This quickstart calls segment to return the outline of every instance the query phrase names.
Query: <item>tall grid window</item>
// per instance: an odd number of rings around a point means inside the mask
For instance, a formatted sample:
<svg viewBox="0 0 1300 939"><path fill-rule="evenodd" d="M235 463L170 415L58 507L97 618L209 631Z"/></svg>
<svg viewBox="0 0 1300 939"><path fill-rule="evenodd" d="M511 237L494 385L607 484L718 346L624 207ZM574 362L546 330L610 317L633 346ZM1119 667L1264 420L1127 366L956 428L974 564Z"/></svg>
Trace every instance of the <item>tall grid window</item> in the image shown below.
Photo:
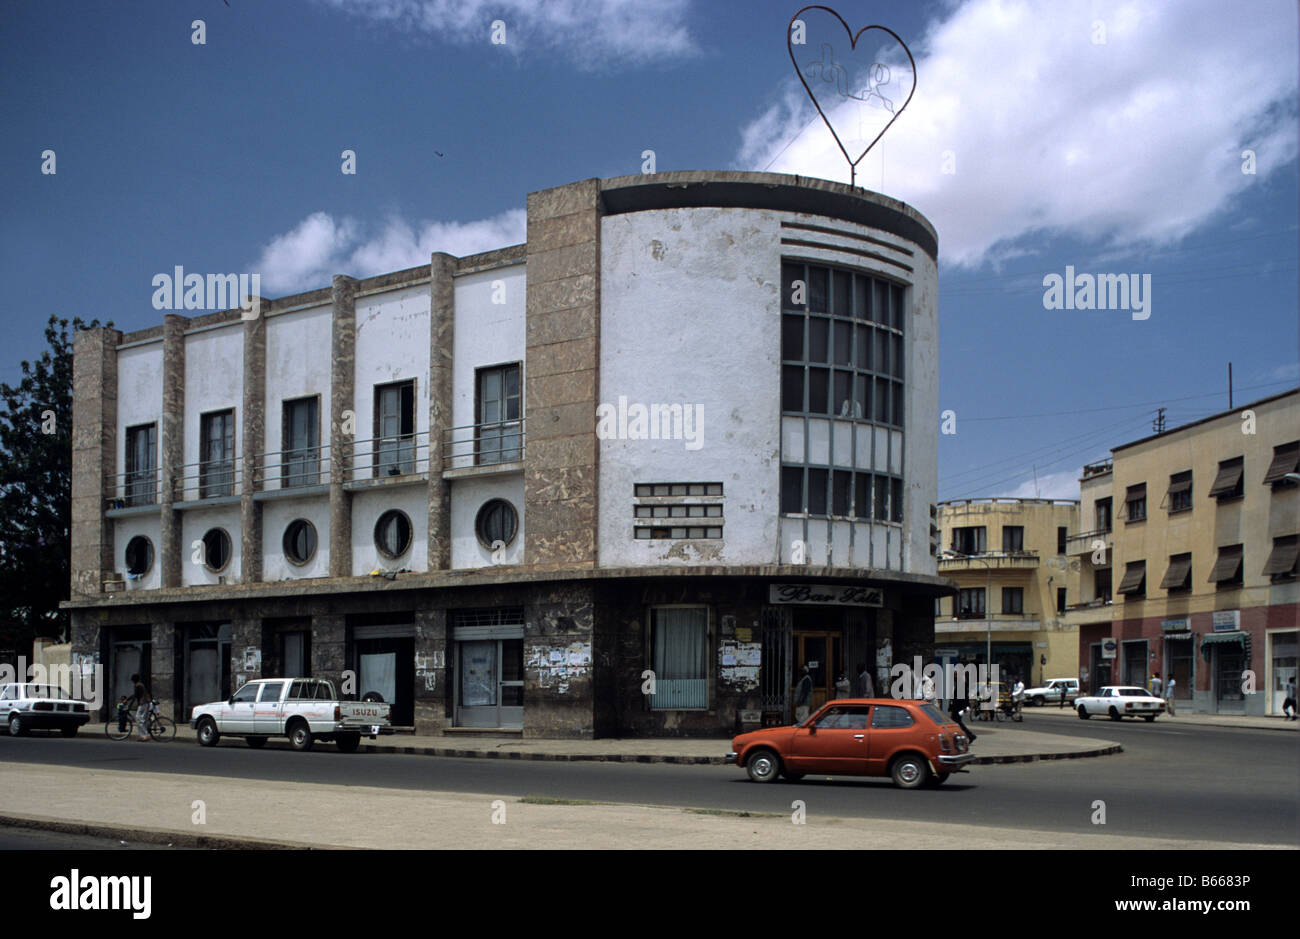
<svg viewBox="0 0 1300 939"><path fill-rule="evenodd" d="M200 498L230 496L233 492L234 470L234 409L201 415L201 435L202 461L200 469Z"/></svg>
<svg viewBox="0 0 1300 939"><path fill-rule="evenodd" d="M156 476L157 462L156 423L127 428L126 451L126 494L127 504L132 506L153 504L156 500Z"/></svg>

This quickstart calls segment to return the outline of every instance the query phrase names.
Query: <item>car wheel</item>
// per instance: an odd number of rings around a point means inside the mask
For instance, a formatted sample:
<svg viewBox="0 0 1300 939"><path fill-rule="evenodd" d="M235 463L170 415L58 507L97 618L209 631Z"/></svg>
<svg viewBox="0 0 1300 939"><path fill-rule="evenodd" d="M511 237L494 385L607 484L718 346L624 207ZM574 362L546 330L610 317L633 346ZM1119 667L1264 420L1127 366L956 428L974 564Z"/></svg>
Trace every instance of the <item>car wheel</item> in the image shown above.
<svg viewBox="0 0 1300 939"><path fill-rule="evenodd" d="M60 728L61 735L66 738L72 738L76 736L79 728L75 726L65 727Z"/></svg>
<svg viewBox="0 0 1300 939"><path fill-rule="evenodd" d="M311 749L314 743L314 736L305 721L298 720L289 727L289 737L291 745L294 750L305 752Z"/></svg>
<svg viewBox="0 0 1300 939"><path fill-rule="evenodd" d="M1084 706L1080 705L1077 709L1077 712L1080 719L1087 720L1091 716Z"/></svg>
<svg viewBox="0 0 1300 939"><path fill-rule="evenodd" d="M1045 702L1045 698L1041 695L1037 695L1032 699L1032 703L1036 706L1044 706Z"/></svg>
<svg viewBox="0 0 1300 939"><path fill-rule="evenodd" d="M358 750L360 743L361 735L358 733L345 733L336 736L335 741L337 747L340 752L347 753L352 753Z"/></svg>
<svg viewBox="0 0 1300 939"><path fill-rule="evenodd" d="M25 736L28 732L28 727L24 724L20 715L15 713L11 715L8 724L9 733L13 736Z"/></svg>
<svg viewBox="0 0 1300 939"><path fill-rule="evenodd" d="M1112 721L1122 721L1122 716L1113 705L1109 710L1109 716Z"/></svg>
<svg viewBox="0 0 1300 939"><path fill-rule="evenodd" d="M197 738L200 745L207 747L211 747L216 746L220 738L220 734L214 721L210 718L205 718L200 720L197 729Z"/></svg>
<svg viewBox="0 0 1300 939"><path fill-rule="evenodd" d="M936 787L940 786L950 777L951 773L944 772L942 773L934 774L931 779L930 783L932 787Z"/></svg>
<svg viewBox="0 0 1300 939"><path fill-rule="evenodd" d="M1156 719L1156 715L1144 715L1144 719L1148 722L1152 722Z"/></svg>
<svg viewBox="0 0 1300 939"><path fill-rule="evenodd" d="M246 738L246 744L251 748L258 749L263 747L267 741L267 737L257 737L251 736Z"/></svg>
<svg viewBox="0 0 1300 939"><path fill-rule="evenodd" d="M751 754L746 761L747 773L752 781L764 783L773 782L781 773L781 764L779 759L773 751L766 749L760 749Z"/></svg>
<svg viewBox="0 0 1300 939"><path fill-rule="evenodd" d="M897 758L891 766L891 776L896 786L907 789L913 789L920 788L928 782L931 772L927 763L924 759L918 756L908 754Z"/></svg>

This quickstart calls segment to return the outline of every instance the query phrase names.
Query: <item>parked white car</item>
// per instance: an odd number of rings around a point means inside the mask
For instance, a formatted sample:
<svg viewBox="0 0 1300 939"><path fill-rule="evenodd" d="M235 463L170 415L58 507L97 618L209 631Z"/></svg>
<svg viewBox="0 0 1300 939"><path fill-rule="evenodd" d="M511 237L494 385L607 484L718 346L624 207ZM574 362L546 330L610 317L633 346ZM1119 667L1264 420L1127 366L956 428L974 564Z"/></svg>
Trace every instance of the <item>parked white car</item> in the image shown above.
<svg viewBox="0 0 1300 939"><path fill-rule="evenodd" d="M1076 712L1082 720L1095 716L1107 715L1113 720L1119 721L1126 717L1141 717L1151 723L1165 708L1165 701L1142 688L1134 686L1106 686L1095 696L1079 697L1075 703Z"/></svg>
<svg viewBox="0 0 1300 939"><path fill-rule="evenodd" d="M1059 703L1061 695L1061 687L1064 683L1066 690L1066 700L1073 702L1079 695L1079 680L1075 678L1058 678L1047 680L1043 686L1027 689L1024 693L1025 703L1040 706L1047 704Z"/></svg>
<svg viewBox="0 0 1300 939"><path fill-rule="evenodd" d="M192 711L191 724L196 730L199 743L204 746L216 746L222 735L243 736L250 747L259 748L272 736L287 736L294 750L307 751L318 740L335 742L341 752L355 752L363 735L372 738L394 732L390 722L391 705L381 702L340 700L331 681L305 678L287 679L256 679L244 685L229 700L196 706Z"/></svg>
<svg viewBox="0 0 1300 939"><path fill-rule="evenodd" d="M12 736L22 736L34 729L58 729L64 737L74 737L81 726L90 720L89 710L85 702L68 697L61 688L52 685L25 683L7 683L0 686L0 723L7 725L8 731Z"/></svg>

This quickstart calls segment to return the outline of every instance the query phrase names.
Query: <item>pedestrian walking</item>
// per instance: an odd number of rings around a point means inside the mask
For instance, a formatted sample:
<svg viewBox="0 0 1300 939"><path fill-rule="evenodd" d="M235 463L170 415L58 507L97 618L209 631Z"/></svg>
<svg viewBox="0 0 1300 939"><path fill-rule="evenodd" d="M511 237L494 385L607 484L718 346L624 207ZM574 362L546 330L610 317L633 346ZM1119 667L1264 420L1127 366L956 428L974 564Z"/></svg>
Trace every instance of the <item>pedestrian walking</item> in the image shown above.
<svg viewBox="0 0 1300 939"><path fill-rule="evenodd" d="M1285 698L1283 703L1284 719L1295 720L1300 717L1300 712L1297 711L1296 688L1296 680L1294 676L1287 679L1285 689Z"/></svg>
<svg viewBox="0 0 1300 939"><path fill-rule="evenodd" d="M801 666L801 677L796 687L795 698L794 702L796 723L801 723L806 720L809 715L813 685L812 678L808 666Z"/></svg>
<svg viewBox="0 0 1300 939"><path fill-rule="evenodd" d="M975 740L977 735L968 729L962 720L962 713L969 708L969 699L963 694L962 698L954 695L950 705L949 714L950 717L962 730L972 744Z"/></svg>
<svg viewBox="0 0 1300 939"><path fill-rule="evenodd" d="M1167 683L1165 691L1166 712L1171 716L1176 716L1175 705L1175 691L1176 681L1172 674Z"/></svg>
<svg viewBox="0 0 1300 939"><path fill-rule="evenodd" d="M851 697L851 683L845 674L841 672L838 677L835 684L836 696L837 699L846 699Z"/></svg>
<svg viewBox="0 0 1300 939"><path fill-rule="evenodd" d="M1068 682L1062 680L1059 685L1060 691L1060 701L1058 709L1062 709L1065 707L1068 688Z"/></svg>
<svg viewBox="0 0 1300 939"><path fill-rule="evenodd" d="M858 668L858 684L857 693L859 698L871 698L875 697L872 677L865 663L859 663Z"/></svg>
<svg viewBox="0 0 1300 939"><path fill-rule="evenodd" d="M1151 694L1155 697L1162 697L1162 684L1159 671L1153 673L1150 690Z"/></svg>
<svg viewBox="0 0 1300 939"><path fill-rule="evenodd" d="M148 720L151 701L151 696L139 674L132 674L130 679L133 683L133 691L132 700L136 709L137 721L138 741L147 741L151 740L148 730Z"/></svg>

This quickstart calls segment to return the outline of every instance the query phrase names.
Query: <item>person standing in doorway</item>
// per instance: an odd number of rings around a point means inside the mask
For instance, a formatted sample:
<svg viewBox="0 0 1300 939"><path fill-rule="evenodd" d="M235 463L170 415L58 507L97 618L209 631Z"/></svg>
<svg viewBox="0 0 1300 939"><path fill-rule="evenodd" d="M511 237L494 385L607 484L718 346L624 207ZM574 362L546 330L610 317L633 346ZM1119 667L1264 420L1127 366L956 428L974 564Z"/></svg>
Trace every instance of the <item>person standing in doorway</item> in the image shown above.
<svg viewBox="0 0 1300 939"><path fill-rule="evenodd" d="M1171 672L1165 690L1165 701L1167 713L1171 716L1175 716L1175 691L1176 681Z"/></svg>
<svg viewBox="0 0 1300 939"><path fill-rule="evenodd" d="M1297 711L1296 688L1296 678L1293 676L1287 679L1285 687L1285 698L1283 703L1284 719L1296 720L1300 715Z"/></svg>
<svg viewBox="0 0 1300 939"><path fill-rule="evenodd" d="M1162 684L1160 674L1158 671L1153 673L1153 676L1150 683L1150 692L1155 697L1162 697Z"/></svg>
<svg viewBox="0 0 1300 939"><path fill-rule="evenodd" d="M136 709L137 730L138 734L137 740L142 742L151 740L148 730L148 721L151 702L151 696L139 674L131 674L131 680L133 684L133 704Z"/></svg>
<svg viewBox="0 0 1300 939"><path fill-rule="evenodd" d="M835 684L836 696L837 699L846 699L850 697L852 692L851 683L847 676L841 672L838 677Z"/></svg>
<svg viewBox="0 0 1300 939"><path fill-rule="evenodd" d="M872 677L865 663L859 663L858 668L858 682L857 693L859 698L871 698L875 697Z"/></svg>
<svg viewBox="0 0 1300 939"><path fill-rule="evenodd" d="M808 666L801 666L801 677L796 687L794 703L795 711L795 723L802 723L806 720L809 714L812 695L813 681Z"/></svg>

